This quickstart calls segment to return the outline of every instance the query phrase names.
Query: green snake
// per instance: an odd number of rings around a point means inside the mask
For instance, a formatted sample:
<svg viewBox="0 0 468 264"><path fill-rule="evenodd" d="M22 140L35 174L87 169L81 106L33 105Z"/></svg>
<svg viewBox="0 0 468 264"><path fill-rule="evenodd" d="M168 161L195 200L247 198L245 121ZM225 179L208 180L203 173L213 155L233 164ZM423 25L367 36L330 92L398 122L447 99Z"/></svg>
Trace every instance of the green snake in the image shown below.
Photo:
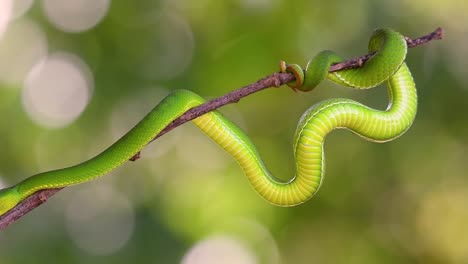
<svg viewBox="0 0 468 264"><path fill-rule="evenodd" d="M336 128L345 128L368 140L376 142L385 142L396 138L404 133L411 125L415 117L417 108L417 97L415 85L409 69L404 62L407 50L405 38L401 34L389 29L379 29L374 32L369 42L369 52L376 52L362 67L329 73L328 68L334 63L344 60L330 51L324 51L315 56L308 64L305 70L296 65L281 64L281 71L293 73L296 79L287 85L302 91L310 91L325 78L329 79L341 85L359 89L373 88L386 80L389 96L389 103L386 111L376 110L355 101L347 99L333 99L320 102L307 110L300 120L295 134L293 147L296 164L296 175L288 182L280 182L270 174L250 138L237 126L216 111L207 113L193 120L194 124L226 151L237 161L253 187L263 198L274 204L282 206L292 206L305 202L315 194L321 185L324 176L325 162L323 151L324 141L327 135ZM187 90L177 90L166 97L132 129L120 139L97 156L72 167L40 173L26 179L11 187L0 191L0 215L4 214L24 199L39 190L63 187L90 181L111 171L135 155L172 121L188 110L206 102L203 98Z"/></svg>

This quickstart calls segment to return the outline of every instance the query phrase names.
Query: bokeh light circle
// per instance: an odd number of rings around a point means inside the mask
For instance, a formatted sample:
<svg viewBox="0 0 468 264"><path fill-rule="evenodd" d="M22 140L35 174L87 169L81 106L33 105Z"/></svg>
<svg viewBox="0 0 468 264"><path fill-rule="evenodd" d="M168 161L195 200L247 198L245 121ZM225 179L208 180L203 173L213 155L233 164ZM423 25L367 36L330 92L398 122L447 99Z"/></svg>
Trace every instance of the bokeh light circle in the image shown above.
<svg viewBox="0 0 468 264"><path fill-rule="evenodd" d="M10 23L9 27L0 41L0 81L12 85L9 87L16 87L23 82L26 76L34 64L42 60L47 54L48 46L45 34L38 24L33 21L26 19L19 19Z"/></svg>
<svg viewBox="0 0 468 264"><path fill-rule="evenodd" d="M57 128L66 126L72 122L83 112L89 101L93 83L92 76L86 64L77 57L71 54L63 53L55 53L37 64L32 68L27 77L24 84L22 99L24 108L32 120L42 126L50 128Z"/></svg>
<svg viewBox="0 0 468 264"><path fill-rule="evenodd" d="M9 21L12 15L13 5L12 0L4 0L0 1L0 39L7 28Z"/></svg>
<svg viewBox="0 0 468 264"><path fill-rule="evenodd" d="M113 254L124 246L130 238L134 230L135 214L130 200L122 194L116 191L110 186L96 184L92 187L80 190L74 197L69 203L65 212L67 229L72 239L78 247L87 252L94 255L108 255Z"/></svg>
<svg viewBox="0 0 468 264"><path fill-rule="evenodd" d="M257 263L255 256L250 250L237 239L227 236L216 236L201 241L190 249L183 258L181 264L216 264L220 263L227 264L252 264Z"/></svg>
<svg viewBox="0 0 468 264"><path fill-rule="evenodd" d="M110 5L110 0L43 0L43 8L48 20L58 28L66 32L82 32L88 30L98 24L106 14Z"/></svg>

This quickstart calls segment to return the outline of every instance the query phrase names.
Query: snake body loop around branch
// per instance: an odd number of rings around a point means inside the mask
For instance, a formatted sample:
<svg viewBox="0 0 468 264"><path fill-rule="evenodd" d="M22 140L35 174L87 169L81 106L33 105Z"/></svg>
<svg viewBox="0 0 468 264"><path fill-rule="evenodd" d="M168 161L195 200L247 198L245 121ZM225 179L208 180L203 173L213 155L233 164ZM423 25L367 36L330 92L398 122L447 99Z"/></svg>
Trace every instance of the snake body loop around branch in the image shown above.
<svg viewBox="0 0 468 264"><path fill-rule="evenodd" d="M310 91L325 78L346 86L359 89L372 88L386 81L389 94L389 104L385 111L375 110L355 101L347 99L332 99L321 102L308 109L299 121L295 135L293 148L296 161L296 175L288 182L280 182L269 173L253 143L241 129L216 111L205 114L192 121L216 143L233 156L237 161L255 190L264 198L271 203L282 206L291 206L305 202L317 192L323 180L325 164L323 149L325 138L334 129L345 128L370 141L381 142L389 141L403 134L411 125L416 115L417 103L416 88L410 72L404 61L407 49L406 42L402 35L389 29L376 30L369 43L369 50L376 53L363 67L328 73L328 69L332 63L343 60L331 51L322 52L309 62L305 70L296 65L287 65L281 62L281 71L294 73L297 80L289 85L302 91ZM0 215L2 215L28 196L39 190L62 187L90 181L111 171L135 155L163 129L175 119L188 110L205 102L201 97L189 91L179 90L169 95L130 131L115 143L96 157L74 166L58 170L44 172L30 177L9 188L0 190Z"/></svg>

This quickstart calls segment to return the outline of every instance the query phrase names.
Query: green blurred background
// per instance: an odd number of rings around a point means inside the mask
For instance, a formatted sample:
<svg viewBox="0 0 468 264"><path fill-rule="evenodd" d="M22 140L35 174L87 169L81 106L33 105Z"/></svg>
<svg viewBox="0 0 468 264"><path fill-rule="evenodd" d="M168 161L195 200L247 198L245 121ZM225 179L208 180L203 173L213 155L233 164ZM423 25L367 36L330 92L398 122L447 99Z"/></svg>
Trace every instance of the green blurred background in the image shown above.
<svg viewBox="0 0 468 264"><path fill-rule="evenodd" d="M419 89L419 112L412 128L398 140L383 145L367 142L346 131L337 131L328 137L325 152L327 163L326 179L319 193L307 203L293 208L275 207L262 200L252 189L235 162L191 124L183 125L146 148L140 161L126 164L109 175L93 182L66 189L0 234L0 263L351 263L468 263L468 190L467 133L468 71L467 18L468 2L460 0L331 1L233 0L165 0L143 1L77 0L1 0L0 8L0 181L5 187L35 173L76 164L98 153L125 133L162 98L174 89L189 89L208 99L222 95L278 70L278 60L303 64L321 49L331 49L346 57L365 54L367 41L374 28L391 27L409 37L419 37L441 26L446 32L445 39L410 50L407 59ZM310 105L326 98L339 97L353 98L373 107L384 108L388 101L384 87L366 91L354 91L326 82L311 93L295 93L286 87L263 91L221 110L249 133L273 173L285 181L293 176L292 138L298 118Z"/></svg>

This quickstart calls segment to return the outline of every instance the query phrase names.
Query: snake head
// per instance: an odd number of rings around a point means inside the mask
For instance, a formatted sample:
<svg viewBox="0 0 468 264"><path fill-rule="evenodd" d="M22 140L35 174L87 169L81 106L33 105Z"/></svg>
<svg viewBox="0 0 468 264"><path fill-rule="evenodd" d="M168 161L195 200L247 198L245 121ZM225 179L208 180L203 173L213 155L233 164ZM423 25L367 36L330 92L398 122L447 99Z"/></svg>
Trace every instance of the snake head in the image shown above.
<svg viewBox="0 0 468 264"><path fill-rule="evenodd" d="M21 197L18 192L16 187L10 187L12 188L1 189L0 192L0 216L4 215L7 212L13 208L20 202L21 198Z"/></svg>

